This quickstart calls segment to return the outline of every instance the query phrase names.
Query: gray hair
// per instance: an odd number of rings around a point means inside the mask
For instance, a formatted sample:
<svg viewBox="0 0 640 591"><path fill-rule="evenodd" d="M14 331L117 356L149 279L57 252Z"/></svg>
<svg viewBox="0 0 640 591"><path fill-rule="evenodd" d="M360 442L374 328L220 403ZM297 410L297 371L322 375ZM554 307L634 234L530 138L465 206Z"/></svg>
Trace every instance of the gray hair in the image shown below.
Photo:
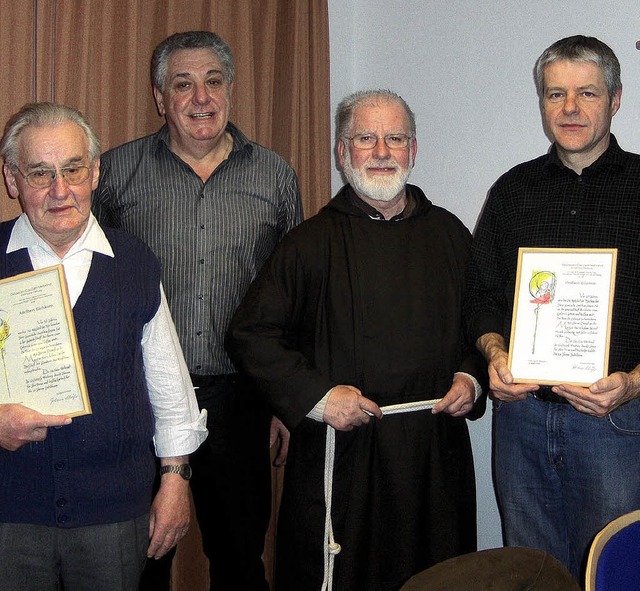
<svg viewBox="0 0 640 591"><path fill-rule="evenodd" d="M96 133L93 128L81 112L71 107L51 102L27 103L15 114L9 119L5 127L3 136L0 142L0 156L8 167L15 171L18 167L19 147L20 137L27 128L36 127L56 126L69 122L75 123L83 130L88 142L88 153L91 163L100 157L100 143Z"/></svg>
<svg viewBox="0 0 640 591"><path fill-rule="evenodd" d="M622 88L620 76L620 64L613 50L607 45L596 38L580 35L576 35L559 40L546 49L536 61L534 69L534 76L537 92L540 99L544 97L544 69L547 65L559 61L588 62L595 64L602 70L610 99Z"/></svg>
<svg viewBox="0 0 640 591"><path fill-rule="evenodd" d="M233 55L227 43L216 34L209 31L187 31L173 34L160 43L154 50L151 61L151 80L153 86L163 93L166 79L168 60L173 52L182 49L210 49L215 53L222 63L227 83L231 85L235 76L235 68Z"/></svg>
<svg viewBox="0 0 640 591"><path fill-rule="evenodd" d="M401 96L389 90L383 89L378 90L366 90L354 92L343 99L338 106L336 113L336 139L347 137L351 127L355 110L359 107L364 106L373 106L377 105L381 102L392 102L401 105L405 111L409 122L411 135L415 137L416 129L415 115Z"/></svg>

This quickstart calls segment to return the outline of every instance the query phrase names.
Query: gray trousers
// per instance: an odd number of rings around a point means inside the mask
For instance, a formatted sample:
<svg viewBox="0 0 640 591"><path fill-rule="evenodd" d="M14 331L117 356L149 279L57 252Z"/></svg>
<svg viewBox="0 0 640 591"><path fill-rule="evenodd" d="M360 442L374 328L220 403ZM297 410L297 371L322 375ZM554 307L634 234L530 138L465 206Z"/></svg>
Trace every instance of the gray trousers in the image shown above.
<svg viewBox="0 0 640 591"><path fill-rule="evenodd" d="M149 541L149 514L133 520L117 523L65 529L31 524L0 523L0 586L3 591L101 591L136 591L145 562Z"/></svg>

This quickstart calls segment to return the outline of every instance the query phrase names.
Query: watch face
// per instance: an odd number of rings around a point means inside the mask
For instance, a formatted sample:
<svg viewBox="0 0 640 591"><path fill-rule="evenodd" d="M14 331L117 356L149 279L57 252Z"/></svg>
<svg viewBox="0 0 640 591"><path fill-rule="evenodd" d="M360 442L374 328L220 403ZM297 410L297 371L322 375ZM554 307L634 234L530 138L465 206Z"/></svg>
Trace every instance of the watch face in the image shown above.
<svg viewBox="0 0 640 591"><path fill-rule="evenodd" d="M186 464L181 466L181 470L180 474L184 479L188 480L191 478L192 474L192 469L190 465Z"/></svg>

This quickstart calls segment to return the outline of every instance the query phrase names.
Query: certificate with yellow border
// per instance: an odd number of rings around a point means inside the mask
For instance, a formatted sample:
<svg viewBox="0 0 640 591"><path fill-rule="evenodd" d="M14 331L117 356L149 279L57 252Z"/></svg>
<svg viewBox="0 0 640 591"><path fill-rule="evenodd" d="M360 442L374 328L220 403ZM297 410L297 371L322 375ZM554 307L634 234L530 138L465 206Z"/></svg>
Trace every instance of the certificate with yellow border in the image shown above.
<svg viewBox="0 0 640 591"><path fill-rule="evenodd" d="M58 265L0 280L0 403L19 403L45 414L76 416L90 414L91 410L80 353L78 347L74 321L69 299L63 265Z"/></svg>
<svg viewBox="0 0 640 591"><path fill-rule="evenodd" d="M548 249L520 248L519 251L509 354L509 367L516 383L553 384L563 383L587 386L608 374L609 345L617 256L617 249Z"/></svg>

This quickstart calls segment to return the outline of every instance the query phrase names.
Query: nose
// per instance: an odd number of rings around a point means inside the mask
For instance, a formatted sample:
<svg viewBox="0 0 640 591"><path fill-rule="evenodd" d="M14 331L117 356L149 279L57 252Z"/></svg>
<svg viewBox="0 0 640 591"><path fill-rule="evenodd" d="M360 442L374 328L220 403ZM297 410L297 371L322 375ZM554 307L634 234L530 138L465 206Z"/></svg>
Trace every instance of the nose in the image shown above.
<svg viewBox="0 0 640 591"><path fill-rule="evenodd" d="M372 151L374 157L378 159L386 159L390 157L391 153L383 137L379 137L375 146Z"/></svg>
<svg viewBox="0 0 640 591"><path fill-rule="evenodd" d="M194 86L194 94L193 99L195 103L201 104L205 104L209 99L209 95L205 85L196 83Z"/></svg>
<svg viewBox="0 0 640 591"><path fill-rule="evenodd" d="M53 197L57 199L66 199L70 193L70 185L62 175L63 174L58 173L52 183L49 189L49 194Z"/></svg>
<svg viewBox="0 0 640 591"><path fill-rule="evenodd" d="M566 114L570 114L575 113L579 110L579 108L576 95L572 94L567 94L563 104L563 110Z"/></svg>

